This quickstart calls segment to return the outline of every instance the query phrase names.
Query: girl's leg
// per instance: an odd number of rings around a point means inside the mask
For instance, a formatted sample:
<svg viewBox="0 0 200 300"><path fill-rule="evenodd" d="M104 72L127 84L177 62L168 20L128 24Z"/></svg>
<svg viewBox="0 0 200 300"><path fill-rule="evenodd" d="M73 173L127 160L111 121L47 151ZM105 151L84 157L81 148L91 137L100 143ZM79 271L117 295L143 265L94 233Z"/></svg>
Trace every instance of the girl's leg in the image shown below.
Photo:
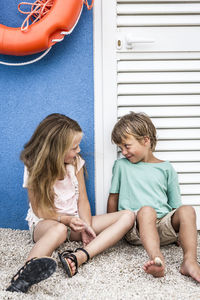
<svg viewBox="0 0 200 300"><path fill-rule="evenodd" d="M179 238L181 246L183 250L183 262L181 266L180 272L184 275L190 276L194 279L200 282L200 267L198 263L197 262L197 238L196 219L196 215L194 210L193 207L189 206L181 206L181 207L177 209L172 218L172 225L176 232L179 232Z"/></svg>
<svg viewBox="0 0 200 300"><path fill-rule="evenodd" d="M135 215L133 212L124 210L118 212L97 216L92 217L92 226L97 235L97 237L90 242L84 249L88 252L91 258L100 253L106 249L112 246L122 238L126 233L133 226L135 219ZM87 258L84 252L80 251L73 253L77 256L78 266L79 266L85 262ZM73 262L68 258L68 262L73 272L75 272L75 267Z"/></svg>
<svg viewBox="0 0 200 300"><path fill-rule="evenodd" d="M160 277L164 276L164 258L161 252L160 247L160 240L156 226L156 221L157 217L156 212L152 207L145 206L147 207L143 207L138 211L137 216L137 220L139 228L140 238L143 245L150 259L144 266L144 268L145 272L150 274L154 276L155 277ZM159 262L154 259L157 257L161 259L161 263L159 266Z"/></svg>
<svg viewBox="0 0 200 300"><path fill-rule="evenodd" d="M127 232L130 228L131 229L134 223L135 219L135 215L133 212L126 210L123 211L121 211L98 216L94 216L92 219L92 226L97 235L97 236L92 242L88 244L85 248L90 254L91 258L92 257L98 254L117 243Z"/></svg>
<svg viewBox="0 0 200 300"><path fill-rule="evenodd" d="M62 224L55 221L48 220L44 220L39 222L35 228L34 235L34 239L36 242L29 254L26 264L18 271L11 281L11 283L7 289L7 291L14 292L21 292L26 293L31 286L47 278L53 274L56 270L57 264L55 260L49 257L44 256L51 256L52 252L63 242L64 242L67 236L67 230L66 226Z"/></svg>
<svg viewBox="0 0 200 300"><path fill-rule="evenodd" d="M28 257L27 260L29 260L34 257L51 256L53 251L58 247L66 240L67 236L67 227L63 224L56 221L50 220L43 220L38 223L35 228L34 233L34 239L36 243L35 244L30 252Z"/></svg>

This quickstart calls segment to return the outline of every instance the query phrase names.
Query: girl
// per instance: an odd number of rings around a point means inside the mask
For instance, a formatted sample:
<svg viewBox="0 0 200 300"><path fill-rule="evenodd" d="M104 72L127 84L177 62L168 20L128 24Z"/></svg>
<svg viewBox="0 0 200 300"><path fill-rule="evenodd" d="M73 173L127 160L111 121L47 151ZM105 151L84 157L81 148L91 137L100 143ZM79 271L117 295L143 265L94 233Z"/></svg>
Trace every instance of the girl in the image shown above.
<svg viewBox="0 0 200 300"><path fill-rule="evenodd" d="M65 251L59 254L61 262L68 276L71 277L77 273L78 267L94 256L100 253L120 240L133 225L134 219L134 214L129 211L123 211L92 217L84 180L84 160L79 156L80 149L79 145L81 141L83 134L81 129L77 122L61 114L51 114L44 119L38 126L30 140L25 146L20 158L25 164L24 182L23 186L28 188L29 205L30 205L26 219L28 222L32 237L35 243L28 256L26 263L13 278L7 291L26 292L30 286L43 280L52 275L55 270L57 265L54 259L51 258L52 252L67 240L76 241L83 241L83 248L79 248L74 251L70 250Z"/></svg>

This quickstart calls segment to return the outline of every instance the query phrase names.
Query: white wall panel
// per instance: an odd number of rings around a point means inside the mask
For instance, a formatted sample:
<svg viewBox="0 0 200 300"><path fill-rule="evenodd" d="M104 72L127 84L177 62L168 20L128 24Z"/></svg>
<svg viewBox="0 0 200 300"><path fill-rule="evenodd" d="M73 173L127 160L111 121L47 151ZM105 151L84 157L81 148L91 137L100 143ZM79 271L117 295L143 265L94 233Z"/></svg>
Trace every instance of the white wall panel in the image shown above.
<svg viewBox="0 0 200 300"><path fill-rule="evenodd" d="M200 0L183 0L115 0L116 6L112 5L115 15L115 31L108 30L110 23L109 16L103 32L107 38L103 48L105 53L109 54L107 58L107 65L110 65L109 60L116 59L111 71L106 66L105 71L106 85L108 90L106 100L102 103L106 112L108 106L110 111L117 109L117 119L131 111L146 113L150 116L157 129L158 141L155 156L161 159L170 161L178 173L183 203L193 205L198 215L197 225L200 230L200 38ZM108 83L112 86L116 84L116 95L111 98ZM104 7L103 13L107 15L107 5L111 7L107 0L103 0ZM112 46L111 39L115 45L115 55L110 55ZM107 126L105 125L105 136L107 136ZM110 124L109 120L105 120L106 124ZM115 70L116 77L112 75ZM122 156L119 151L118 157ZM106 171L106 163L104 165Z"/></svg>
<svg viewBox="0 0 200 300"><path fill-rule="evenodd" d="M159 159L171 161L178 174L183 203L194 205L198 214L200 210L200 44L196 38L200 33L200 1L128 1L118 0L116 20L118 45L117 54L117 90L118 118L131 111L138 112L144 112L150 116L157 129L158 142L155 154ZM198 222L200 229L200 216Z"/></svg>

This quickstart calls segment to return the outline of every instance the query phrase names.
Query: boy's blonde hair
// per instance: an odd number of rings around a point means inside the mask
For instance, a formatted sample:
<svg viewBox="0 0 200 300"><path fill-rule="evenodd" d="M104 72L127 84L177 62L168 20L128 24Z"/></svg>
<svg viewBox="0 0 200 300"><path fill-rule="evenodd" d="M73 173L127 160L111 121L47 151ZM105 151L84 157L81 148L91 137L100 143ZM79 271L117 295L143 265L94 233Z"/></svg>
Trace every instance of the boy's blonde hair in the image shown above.
<svg viewBox="0 0 200 300"><path fill-rule="evenodd" d="M45 214L49 214L49 216L55 215L54 194L53 185L57 179L63 179L66 174L66 168L64 162L64 158L72 145L76 134L82 132L79 124L75 121L62 114L55 113L48 116L39 124L28 143L25 144L24 149L21 153L20 158L24 163L26 165L29 172L28 187L34 195L34 206L36 210L45 211Z"/></svg>
<svg viewBox="0 0 200 300"><path fill-rule="evenodd" d="M111 138L114 143L118 145L123 143L123 141L128 137L126 136L131 135L135 137L139 142L145 137L149 137L151 146L151 150L154 151L157 143L156 130L150 118L144 113L139 113L131 112L128 114L123 116L116 124L113 129Z"/></svg>

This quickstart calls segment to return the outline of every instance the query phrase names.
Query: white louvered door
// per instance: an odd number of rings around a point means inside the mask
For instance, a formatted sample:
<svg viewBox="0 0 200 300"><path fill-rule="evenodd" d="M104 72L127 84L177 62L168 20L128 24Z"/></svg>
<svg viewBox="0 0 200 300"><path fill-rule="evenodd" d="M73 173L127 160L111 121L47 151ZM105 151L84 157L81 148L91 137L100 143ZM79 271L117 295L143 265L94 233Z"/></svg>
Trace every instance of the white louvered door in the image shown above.
<svg viewBox="0 0 200 300"><path fill-rule="evenodd" d="M164 160L170 160L178 173L183 203L193 205L196 210L198 218L197 225L200 230L200 1L160 0L155 1L147 0L116 0L115 4L114 13L110 11L115 21L115 36L112 41L115 45L115 52L109 59L114 59L116 76L111 84L115 84L116 78L116 95L111 104L117 108L116 119L130 111L145 112L151 117L157 129L158 141L156 152L157 157ZM102 27L107 32L110 20L107 11L103 21L108 23ZM110 55L105 44L109 39L104 38L104 56ZM106 66L106 73L109 73L109 66ZM107 126L104 126L104 131L107 132ZM109 85L105 84L105 88L109 89Z"/></svg>

